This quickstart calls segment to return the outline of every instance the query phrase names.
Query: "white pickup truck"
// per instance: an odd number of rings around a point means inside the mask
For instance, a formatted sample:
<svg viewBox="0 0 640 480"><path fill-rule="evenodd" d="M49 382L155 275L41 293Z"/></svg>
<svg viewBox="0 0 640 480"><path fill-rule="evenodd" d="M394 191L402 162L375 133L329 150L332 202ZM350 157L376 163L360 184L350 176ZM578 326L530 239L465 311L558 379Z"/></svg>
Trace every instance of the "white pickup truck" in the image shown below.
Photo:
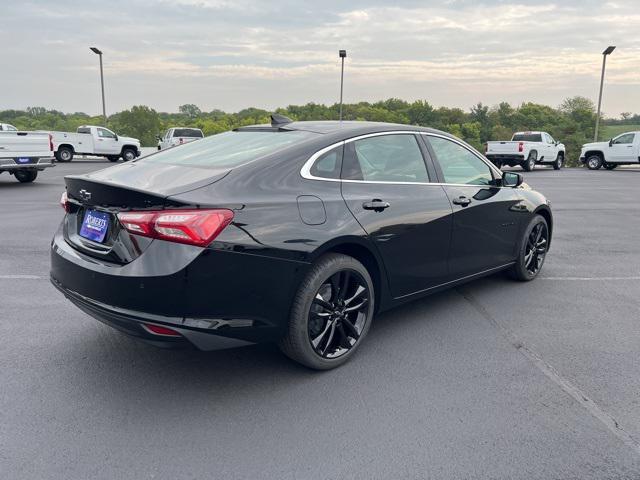
<svg viewBox="0 0 640 480"><path fill-rule="evenodd" d="M82 126L77 128L77 133L61 132L50 132L53 137L55 156L59 162L70 162L76 154L82 155L101 156L105 157L112 162L116 162L121 156L126 162L141 156L140 141L134 138L120 136L106 128L98 126Z"/></svg>
<svg viewBox="0 0 640 480"><path fill-rule="evenodd" d="M485 156L500 169L504 165L513 166L520 165L524 170L529 171L533 170L536 164L547 164L552 165L554 169L558 170L563 166L565 157L565 147L562 143L556 142L547 132L532 131L514 133L511 141L491 141L486 143L485 148Z"/></svg>
<svg viewBox="0 0 640 480"><path fill-rule="evenodd" d="M184 144L204 138L202 130L196 128L178 127L173 127L166 131L163 136L157 136L158 142L157 149L161 150Z"/></svg>
<svg viewBox="0 0 640 480"><path fill-rule="evenodd" d="M613 170L619 165L640 163L640 131L634 131L621 134L605 142L590 143L583 145L580 155L580 161L586 164L589 169L596 170L603 167L609 170Z"/></svg>
<svg viewBox="0 0 640 480"><path fill-rule="evenodd" d="M38 132L27 132L8 130L3 129L0 133L0 173L7 172L13 175L20 183L30 183L35 180L39 172L54 165L52 136L48 133Z"/></svg>
<svg viewBox="0 0 640 480"><path fill-rule="evenodd" d="M10 124L4 123L0 123L0 131L14 131L14 132L18 130L16 127Z"/></svg>

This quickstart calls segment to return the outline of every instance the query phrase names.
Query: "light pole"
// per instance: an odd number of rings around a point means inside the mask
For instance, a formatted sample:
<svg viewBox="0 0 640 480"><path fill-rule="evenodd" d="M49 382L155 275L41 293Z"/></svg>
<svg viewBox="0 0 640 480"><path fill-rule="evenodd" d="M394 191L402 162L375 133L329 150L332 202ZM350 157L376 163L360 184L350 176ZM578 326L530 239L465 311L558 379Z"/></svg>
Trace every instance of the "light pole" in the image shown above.
<svg viewBox="0 0 640 480"><path fill-rule="evenodd" d="M616 46L608 46L603 53L603 58L601 75L601 79L599 93L598 103L597 114L594 137L594 142L598 141L599 124L600 118L602 97L603 89L603 85L605 72L606 60L607 56L611 54L615 50Z"/></svg>
<svg viewBox="0 0 640 480"><path fill-rule="evenodd" d="M339 50L339 56L341 59L341 72L340 95L340 101L339 120L342 121L343 111L343 91L344 69L344 62L347 55L347 54L346 50Z"/></svg>
<svg viewBox="0 0 640 480"><path fill-rule="evenodd" d="M106 127L107 121L105 102L104 83L103 70L102 51L95 47L90 47L90 50L99 56L100 70L101 87L102 99L102 105L104 122Z"/></svg>

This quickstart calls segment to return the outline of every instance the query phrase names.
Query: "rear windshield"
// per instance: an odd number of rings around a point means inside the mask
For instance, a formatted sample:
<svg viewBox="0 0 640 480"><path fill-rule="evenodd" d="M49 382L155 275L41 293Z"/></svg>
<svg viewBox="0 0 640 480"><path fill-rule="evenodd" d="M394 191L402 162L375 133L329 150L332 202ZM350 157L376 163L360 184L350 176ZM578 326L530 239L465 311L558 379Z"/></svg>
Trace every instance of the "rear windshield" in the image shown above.
<svg viewBox="0 0 640 480"><path fill-rule="evenodd" d="M538 142L542 142L542 135L538 133L539 134L528 134L524 133L526 134L514 134L512 141L517 141Z"/></svg>
<svg viewBox="0 0 640 480"><path fill-rule="evenodd" d="M303 131L274 132L270 131L245 131L235 132L231 131L207 137L198 142L190 142L178 148L164 150L138 161L209 168L231 168L263 157L301 142L317 134L311 132Z"/></svg>
<svg viewBox="0 0 640 480"><path fill-rule="evenodd" d="M175 129L174 132L173 136L176 137L203 138L203 132L197 129L180 128L182 129Z"/></svg>

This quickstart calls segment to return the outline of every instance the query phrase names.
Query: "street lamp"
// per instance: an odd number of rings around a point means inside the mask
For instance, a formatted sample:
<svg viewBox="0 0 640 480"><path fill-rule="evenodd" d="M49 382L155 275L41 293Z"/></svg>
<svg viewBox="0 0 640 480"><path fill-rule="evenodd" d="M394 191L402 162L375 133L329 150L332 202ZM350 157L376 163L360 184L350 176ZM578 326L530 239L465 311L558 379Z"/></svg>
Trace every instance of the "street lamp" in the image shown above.
<svg viewBox="0 0 640 480"><path fill-rule="evenodd" d="M339 117L340 121L342 121L343 111L343 90L344 68L344 62L347 55L347 54L346 50L339 50L339 56L341 59L341 72L340 95L340 110Z"/></svg>
<svg viewBox="0 0 640 480"><path fill-rule="evenodd" d="M606 60L607 56L611 54L615 50L616 46L608 46L603 53L603 59L599 95L596 121L594 137L594 142L598 141L599 122L600 120L601 106L603 89L603 85L605 72Z"/></svg>
<svg viewBox="0 0 640 480"><path fill-rule="evenodd" d="M99 56L100 68L101 89L102 97L102 103L103 115L105 126L107 122L105 102L104 86L103 67L102 56L103 52L95 47L90 47L90 50Z"/></svg>

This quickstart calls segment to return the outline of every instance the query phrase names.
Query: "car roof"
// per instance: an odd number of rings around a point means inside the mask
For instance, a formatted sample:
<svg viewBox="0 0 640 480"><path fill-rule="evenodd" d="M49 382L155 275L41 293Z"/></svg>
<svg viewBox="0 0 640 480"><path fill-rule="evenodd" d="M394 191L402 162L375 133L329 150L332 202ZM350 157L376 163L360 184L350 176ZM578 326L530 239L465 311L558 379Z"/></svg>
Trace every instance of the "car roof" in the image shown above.
<svg viewBox="0 0 640 480"><path fill-rule="evenodd" d="M340 121L331 120L327 121L295 121L275 126L268 124L264 124L240 127L235 130L238 131L265 130L278 131L307 131L323 135L333 138L348 138L360 135L390 131L411 131L433 133L454 138L450 134L435 129L412 125L400 124L381 122L355 121Z"/></svg>

